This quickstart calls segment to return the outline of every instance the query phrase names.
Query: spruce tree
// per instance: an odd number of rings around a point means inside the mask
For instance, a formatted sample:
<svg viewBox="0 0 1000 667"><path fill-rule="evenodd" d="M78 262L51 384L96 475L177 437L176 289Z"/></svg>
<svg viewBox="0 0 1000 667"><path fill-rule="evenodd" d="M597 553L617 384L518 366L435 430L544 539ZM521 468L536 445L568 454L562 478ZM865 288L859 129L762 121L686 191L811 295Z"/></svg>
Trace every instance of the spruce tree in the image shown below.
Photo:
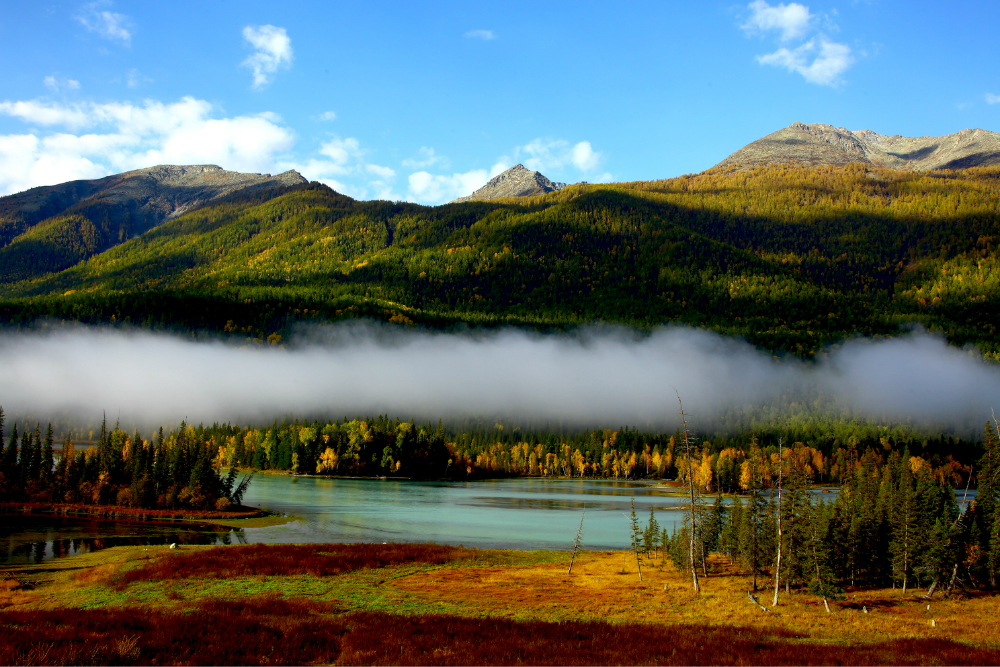
<svg viewBox="0 0 1000 667"><path fill-rule="evenodd" d="M918 533L917 499L912 472L907 456L900 457L895 453L889 465L894 468L893 475L896 483L890 486L890 524L893 532L889 546L891 557L893 579L902 583L902 591L905 596L914 563L914 551L917 545Z"/></svg>
<svg viewBox="0 0 1000 667"><path fill-rule="evenodd" d="M4 443L4 432L5 418L2 407L0 405L0 474L6 474L3 468L6 450Z"/></svg>
<svg viewBox="0 0 1000 667"><path fill-rule="evenodd" d="M764 480L766 465L762 453L755 440L743 465L741 476L741 485L746 491L747 503L741 514L741 521L739 533L739 546L740 560L753 578L753 591L758 591L758 576L763 572L768 560L765 532L768 501L764 493Z"/></svg>
<svg viewBox="0 0 1000 667"><path fill-rule="evenodd" d="M53 429L50 421L47 426L46 434L41 459L41 479L46 485L51 484L54 472L55 461L53 445Z"/></svg>
<svg viewBox="0 0 1000 667"><path fill-rule="evenodd" d="M35 481L40 480L42 457L42 442L40 430L40 424L36 422L36 427L31 444L31 455L29 467L27 474L28 479Z"/></svg>
<svg viewBox="0 0 1000 667"><path fill-rule="evenodd" d="M977 476L978 484L974 518L975 526L970 526L970 530L974 529L978 539L978 548L986 557L986 574L991 586L996 586L1000 567L1000 425L994 431L995 417L993 423L987 422L984 429L983 454L979 461Z"/></svg>

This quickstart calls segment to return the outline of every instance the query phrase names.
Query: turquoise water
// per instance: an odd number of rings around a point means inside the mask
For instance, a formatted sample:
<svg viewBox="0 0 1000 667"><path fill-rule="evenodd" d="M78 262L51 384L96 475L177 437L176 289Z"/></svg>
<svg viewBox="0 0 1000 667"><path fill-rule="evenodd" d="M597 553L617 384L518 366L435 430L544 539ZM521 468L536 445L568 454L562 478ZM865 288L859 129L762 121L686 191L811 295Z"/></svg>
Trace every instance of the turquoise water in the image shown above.
<svg viewBox="0 0 1000 667"><path fill-rule="evenodd" d="M628 549L630 542L630 512L633 499L639 520L644 528L652 508L660 525L671 532L683 522L686 496L661 482L523 478L466 482L422 482L402 480L344 479L257 475L244 498L244 504L298 517L287 524L264 528L227 529L109 521L0 517L0 563L35 562L119 544L164 544L172 542L212 544L233 543L426 542L484 548L541 549L568 550L583 516L584 549ZM814 493L829 501L836 496L836 488L814 488ZM703 495L700 502L712 503L715 496Z"/></svg>
<svg viewBox="0 0 1000 667"><path fill-rule="evenodd" d="M630 539L629 515L633 496L638 517L645 526L652 506L658 522L669 531L683 520L684 497L660 483L524 478L459 483L259 476L254 479L243 503L302 517L286 525L263 529L244 529L247 542L429 542L487 548L540 549L568 549L584 514L584 544L589 549L627 549Z"/></svg>

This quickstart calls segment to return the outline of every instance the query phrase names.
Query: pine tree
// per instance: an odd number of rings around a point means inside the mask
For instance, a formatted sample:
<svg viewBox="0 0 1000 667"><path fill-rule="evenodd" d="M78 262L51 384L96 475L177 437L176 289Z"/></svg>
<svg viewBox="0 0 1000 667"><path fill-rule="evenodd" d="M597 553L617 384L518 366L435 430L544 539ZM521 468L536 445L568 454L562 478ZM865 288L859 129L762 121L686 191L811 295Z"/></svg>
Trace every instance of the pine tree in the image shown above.
<svg viewBox="0 0 1000 667"><path fill-rule="evenodd" d="M785 548L785 586L787 591L790 585L797 585L807 582L809 575L809 550L806 544L808 537L808 528L807 521L811 514L809 487L809 477L807 473L808 459L808 451L801 449L790 451L787 485L783 510L785 526L784 532Z"/></svg>
<svg viewBox="0 0 1000 667"><path fill-rule="evenodd" d="M631 535L631 546L634 553L637 565L640 583L642 580L641 560L642 540L642 531L635 511L634 500L634 495L631 501L630 525Z"/></svg>
<svg viewBox="0 0 1000 667"><path fill-rule="evenodd" d="M747 505L741 513L741 521L739 535L739 550L741 563L749 570L753 580L753 590L758 591L758 576L764 571L768 558L765 534L768 502L763 492L766 466L762 453L754 440L750 452L742 465L741 482L747 496Z"/></svg>
<svg viewBox="0 0 1000 667"><path fill-rule="evenodd" d="M22 484L31 479L32 459L33 452L32 437L30 430L25 430L21 435L21 441L19 451L18 469L19 469Z"/></svg>
<svg viewBox="0 0 1000 667"><path fill-rule="evenodd" d="M719 548L721 552L726 554L731 564L740 557L740 532L743 521L743 503L740 497L736 496L732 504L728 509L723 527L720 535L719 544Z"/></svg>
<svg viewBox="0 0 1000 667"><path fill-rule="evenodd" d="M5 418L2 407L0 405L0 474L4 474L3 463L4 462L6 449L4 443L4 432Z"/></svg>
<svg viewBox="0 0 1000 667"><path fill-rule="evenodd" d="M41 479L43 483L47 485L51 484L54 472L55 461L53 445L53 431L51 423L49 421L47 428L41 459Z"/></svg>
<svg viewBox="0 0 1000 667"><path fill-rule="evenodd" d="M902 582L902 591L905 596L914 563L914 551L918 542L917 502L912 473L907 456L900 457L895 453L889 464L894 468L895 488L891 488L892 494L890 502L890 524L892 528L892 536L889 547L890 548L893 579Z"/></svg>
<svg viewBox="0 0 1000 667"><path fill-rule="evenodd" d="M979 537L977 546L981 553L986 554L986 572L991 586L996 586L1000 569L1000 424L995 431L996 416L993 423L987 422L984 429L983 454L979 461L977 497L975 503L974 527Z"/></svg>
<svg viewBox="0 0 1000 667"><path fill-rule="evenodd" d="M34 482L40 480L42 457L42 442L40 430L40 424L36 422L36 428L34 432L34 436L31 442L31 450L30 461L27 473L27 478Z"/></svg>
<svg viewBox="0 0 1000 667"><path fill-rule="evenodd" d="M646 528L643 533L643 547L647 556L652 552L654 558L656 550L660 547L660 535L661 529L655 517L653 508L651 505L649 521Z"/></svg>

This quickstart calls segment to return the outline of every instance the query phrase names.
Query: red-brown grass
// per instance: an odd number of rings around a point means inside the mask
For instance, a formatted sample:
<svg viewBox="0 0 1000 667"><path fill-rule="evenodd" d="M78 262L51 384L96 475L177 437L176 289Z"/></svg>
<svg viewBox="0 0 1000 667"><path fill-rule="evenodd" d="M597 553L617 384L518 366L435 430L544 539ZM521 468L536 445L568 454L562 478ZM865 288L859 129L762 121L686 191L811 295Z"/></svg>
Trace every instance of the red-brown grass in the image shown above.
<svg viewBox="0 0 1000 667"><path fill-rule="evenodd" d="M258 598L237 602L204 602L190 613L167 614L144 609L97 610L91 611L69 610L22 612L0 612L3 631L0 641L0 664L97 664L118 665L141 664L299 664L334 661L339 653L338 645L342 624L338 616L320 616L321 606L307 602L288 602L272 598Z"/></svg>
<svg viewBox="0 0 1000 667"><path fill-rule="evenodd" d="M97 518L147 520L204 519L238 519L255 517L264 514L261 510L248 508L235 511L218 511L183 509L154 509L136 508L114 505L89 505L83 504L28 502L0 502L0 514L32 515L45 514L63 516L75 516L80 515Z"/></svg>
<svg viewBox="0 0 1000 667"><path fill-rule="evenodd" d="M263 597L236 602L203 602L187 613L164 613L142 608L91 611L69 610L0 613L0 664L406 664L596 664L818 664L998 664L1000 651L968 647L945 639L897 639L878 644L852 646L819 644L795 639L789 632L703 625L612 624L597 622L520 622L502 619L443 616L403 616L371 612L338 615L333 608L310 602Z"/></svg>
<svg viewBox="0 0 1000 667"><path fill-rule="evenodd" d="M329 576L366 568L376 568L410 563L441 564L458 559L473 557L479 552L462 548L428 544L339 544L307 545L287 544L273 545L255 544L203 550L184 554L171 554L137 569L124 573L115 579L114 584L120 588L136 581L196 578L225 578L247 576L288 576L306 574L317 576Z"/></svg>

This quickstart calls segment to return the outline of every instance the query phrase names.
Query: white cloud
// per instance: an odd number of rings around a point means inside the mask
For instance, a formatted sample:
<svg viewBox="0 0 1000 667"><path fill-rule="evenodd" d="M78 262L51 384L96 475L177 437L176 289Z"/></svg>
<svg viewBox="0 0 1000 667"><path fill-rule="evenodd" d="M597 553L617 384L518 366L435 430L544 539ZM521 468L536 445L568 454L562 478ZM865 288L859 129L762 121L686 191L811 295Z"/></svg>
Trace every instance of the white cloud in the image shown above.
<svg viewBox="0 0 1000 667"><path fill-rule="evenodd" d="M321 154L331 158L334 171L333 173L345 174L350 173L353 167L347 165L352 161L360 161L363 155L363 152L360 147L360 142L354 138L350 138L344 139L336 138L328 142L322 144L318 152Z"/></svg>
<svg viewBox="0 0 1000 667"><path fill-rule="evenodd" d="M337 116L335 112L331 111L326 111L313 118L322 121L332 121L336 120Z"/></svg>
<svg viewBox="0 0 1000 667"><path fill-rule="evenodd" d="M127 74L126 82L129 88L136 88L141 84L150 82L153 80L139 72L137 68L131 68Z"/></svg>
<svg viewBox="0 0 1000 667"><path fill-rule="evenodd" d="M126 15L112 12L101 8L108 7L112 4L106 1L99 1L84 5L76 19L91 32L95 32L106 39L114 41L119 41L126 45L130 45L133 27L132 20Z"/></svg>
<svg viewBox="0 0 1000 667"><path fill-rule="evenodd" d="M409 168L424 168L409 175L409 199L428 205L440 204L471 194L484 185L492 178L519 162L529 169L536 170L555 180L560 180L567 169L576 170L592 182L608 182L612 180L611 174L605 172L598 175L594 173L602 161L602 154L594 149L589 141L583 141L573 144L561 139L548 139L538 138L522 146L517 146L507 155L501 156L489 171L485 169L475 169L463 173L435 174L424 169L443 159L430 148L421 148L422 160L407 159L402 161L403 166Z"/></svg>
<svg viewBox="0 0 1000 667"><path fill-rule="evenodd" d="M467 196L484 185L493 177L501 173L512 165L500 159L489 171L482 169L476 169L463 173L454 173L450 175L432 174L426 171L418 171L408 176L410 198L421 203L433 205L447 202L463 196Z"/></svg>
<svg viewBox="0 0 1000 667"><path fill-rule="evenodd" d="M382 179L386 180L393 179L396 174L394 170L390 168L373 164L366 164L365 169L367 173L375 175Z"/></svg>
<svg viewBox="0 0 1000 667"><path fill-rule="evenodd" d="M61 78L54 74L43 78L43 84L53 92L59 92L62 90L80 90L80 84L77 80L66 78Z"/></svg>
<svg viewBox="0 0 1000 667"><path fill-rule="evenodd" d="M571 151L571 159L574 165L582 171L589 171L595 168L598 164L600 160L600 153L593 151L591 144L587 140L574 145Z"/></svg>
<svg viewBox="0 0 1000 667"><path fill-rule="evenodd" d="M544 139L538 138L522 146L516 147L513 152L513 161L521 161L527 168L539 171L551 178L553 172L557 172L568 166L572 166L585 173L594 170L600 163L602 159L601 153L593 150L592 145L586 140L573 145L564 140Z"/></svg>
<svg viewBox="0 0 1000 667"><path fill-rule="evenodd" d="M403 198L394 192L392 182L397 174L392 168L368 162L365 157L367 152L358 139L351 137L345 138L335 137L330 140L322 143L317 151L320 157L300 162L291 161L278 163L277 170L295 169L308 179L322 182L339 192L357 199L365 199L373 197L379 199L398 200Z"/></svg>
<svg viewBox="0 0 1000 667"><path fill-rule="evenodd" d="M271 82L275 73L280 68L290 68L293 57L293 53L290 40L285 29L271 25L255 26L247 26L243 30L243 37L257 50L240 64L252 69L254 78L252 88L259 89Z"/></svg>
<svg viewBox="0 0 1000 667"><path fill-rule="evenodd" d="M466 32L464 36L471 39L480 39L486 41L494 40L496 38L492 30L472 30L467 32Z"/></svg>
<svg viewBox="0 0 1000 667"><path fill-rule="evenodd" d="M741 27L748 32L769 32L775 30L780 32L780 40L787 41L804 37L808 30L813 17L810 13L808 7L793 2L786 5L782 2L776 6L771 6L764 0L756 0L748 5L751 14L747 21Z"/></svg>
<svg viewBox="0 0 1000 667"><path fill-rule="evenodd" d="M32 101L6 101L0 102L0 114L15 117L32 124L45 126L54 125L61 125L73 128L84 126L91 123L91 117L77 105L67 106L34 100Z"/></svg>
<svg viewBox="0 0 1000 667"><path fill-rule="evenodd" d="M402 166L413 169L423 169L441 163L441 166L447 168L448 160L443 156L436 155L434 149L429 147L421 147L419 150L420 158L416 159L408 158L401 161Z"/></svg>
<svg viewBox="0 0 1000 667"><path fill-rule="evenodd" d="M986 102L991 105L1000 103L1000 95L991 94L987 93L985 96Z"/></svg>
<svg viewBox="0 0 1000 667"><path fill-rule="evenodd" d="M835 86L842 82L840 76L854 61L850 47L844 44L832 42L821 36L811 40L792 50L782 47L773 53L756 57L758 63L782 67L802 75L808 82L820 85Z"/></svg>
<svg viewBox="0 0 1000 667"><path fill-rule="evenodd" d="M294 142L293 132L280 124L280 118L273 114L265 114L220 118L212 118L213 106L208 102L185 96L178 102L166 104L148 99L141 105L121 103L61 105L36 101L0 102L0 114L15 117L37 126L60 126L70 131L40 135L35 133L0 136L0 193L12 193L32 187L85 178L96 178L113 173L160 164L217 164L229 170L264 172L272 169L278 156L290 150ZM77 134L83 127L89 131Z"/></svg>
<svg viewBox="0 0 1000 667"><path fill-rule="evenodd" d="M756 56L757 62L763 65L779 66L802 75L807 82L834 87L842 83L841 74L855 62L850 46L832 41L821 33L806 42L792 48L784 46L769 54ZM816 17L811 14L808 7L797 3L770 5L764 0L755 0L748 5L751 12L749 19L740 27L748 33L767 33L777 31L781 42L804 39L815 23ZM823 15L823 21L826 29L833 32L840 31L829 15Z"/></svg>

